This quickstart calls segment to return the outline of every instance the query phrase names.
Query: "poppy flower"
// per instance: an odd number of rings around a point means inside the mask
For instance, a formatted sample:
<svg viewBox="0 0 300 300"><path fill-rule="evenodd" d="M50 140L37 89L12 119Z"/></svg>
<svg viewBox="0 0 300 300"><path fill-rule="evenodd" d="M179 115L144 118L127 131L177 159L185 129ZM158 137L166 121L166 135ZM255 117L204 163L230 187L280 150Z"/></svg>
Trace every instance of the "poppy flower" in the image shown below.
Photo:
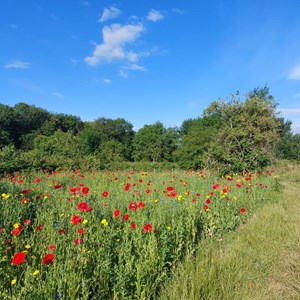
<svg viewBox="0 0 300 300"><path fill-rule="evenodd" d="M77 225L79 223L81 223L82 219L81 217L76 215L72 215L71 220L72 224Z"/></svg>
<svg viewBox="0 0 300 300"><path fill-rule="evenodd" d="M25 262L26 257L26 253L23 252L19 252L15 254L13 258L12 263L13 265L17 265Z"/></svg>
<svg viewBox="0 0 300 300"><path fill-rule="evenodd" d="M85 231L84 228L78 228L77 232L80 234L84 234Z"/></svg>
<svg viewBox="0 0 300 300"><path fill-rule="evenodd" d="M83 187L81 191L83 195L87 195L89 192L89 188L88 187L84 187L84 189Z"/></svg>
<svg viewBox="0 0 300 300"><path fill-rule="evenodd" d="M115 209L113 213L113 217L116 218L118 218L120 215L120 210L116 209Z"/></svg>
<svg viewBox="0 0 300 300"><path fill-rule="evenodd" d="M11 233L12 235L17 236L20 234L21 230L20 228L16 228L12 230Z"/></svg>
<svg viewBox="0 0 300 300"><path fill-rule="evenodd" d="M173 191L174 189L174 187L173 186L169 186L165 189L168 191Z"/></svg>
<svg viewBox="0 0 300 300"><path fill-rule="evenodd" d="M137 205L136 202L131 202L129 205L129 209L134 211L135 210L137 209Z"/></svg>
<svg viewBox="0 0 300 300"><path fill-rule="evenodd" d="M131 227L134 231L137 227L137 224L134 222L131 223Z"/></svg>
<svg viewBox="0 0 300 300"><path fill-rule="evenodd" d="M126 190L124 191L128 191L126 192L130 191L130 184L128 183L126 184L124 189Z"/></svg>
<svg viewBox="0 0 300 300"><path fill-rule="evenodd" d="M127 212L123 217L123 220L128 221L126 220L130 220L130 216Z"/></svg>
<svg viewBox="0 0 300 300"><path fill-rule="evenodd" d="M145 207L145 202L144 204L141 200L138 204L138 208L142 209L143 208Z"/></svg>
<svg viewBox="0 0 300 300"><path fill-rule="evenodd" d="M143 231L146 233L150 232L152 228L152 225L151 224L147 224L143 227Z"/></svg>
<svg viewBox="0 0 300 300"><path fill-rule="evenodd" d="M55 244L52 244L47 248L52 251L55 250Z"/></svg>
<svg viewBox="0 0 300 300"><path fill-rule="evenodd" d="M246 213L246 209L245 208L241 208L240 211L241 214L245 214Z"/></svg>
<svg viewBox="0 0 300 300"><path fill-rule="evenodd" d="M103 197L108 197L109 193L106 191L105 190L102 194Z"/></svg>
<svg viewBox="0 0 300 300"><path fill-rule="evenodd" d="M214 184L212 188L215 190L219 188L220 186L220 184Z"/></svg>
<svg viewBox="0 0 300 300"><path fill-rule="evenodd" d="M80 238L78 238L74 240L74 244L77 245L84 243L82 242L84 241Z"/></svg>
<svg viewBox="0 0 300 300"><path fill-rule="evenodd" d="M38 231L42 231L43 227L41 224L39 224L36 229Z"/></svg>
<svg viewBox="0 0 300 300"><path fill-rule="evenodd" d="M89 207L87 202L82 202L77 205L78 210L83 211L91 211L92 209L92 207Z"/></svg>
<svg viewBox="0 0 300 300"><path fill-rule="evenodd" d="M208 209L208 205L204 205L203 208L206 212Z"/></svg>
<svg viewBox="0 0 300 300"><path fill-rule="evenodd" d="M55 257L55 254L51 253L49 254L48 254L45 256L44 257L42 260L42 264L45 265L49 265L49 264L53 265L53 261Z"/></svg>
<svg viewBox="0 0 300 300"><path fill-rule="evenodd" d="M62 188L62 185L60 184L56 184L54 187L54 189L58 189Z"/></svg>

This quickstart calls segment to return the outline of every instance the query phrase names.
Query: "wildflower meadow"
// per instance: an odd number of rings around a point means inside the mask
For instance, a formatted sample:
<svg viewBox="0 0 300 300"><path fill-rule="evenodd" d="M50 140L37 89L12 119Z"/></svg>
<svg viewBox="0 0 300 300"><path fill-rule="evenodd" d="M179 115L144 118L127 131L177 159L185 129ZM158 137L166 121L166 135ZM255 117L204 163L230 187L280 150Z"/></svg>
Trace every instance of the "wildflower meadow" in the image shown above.
<svg viewBox="0 0 300 300"><path fill-rule="evenodd" d="M206 238L222 239L223 235L234 230L241 224L269 199L269 193L276 188L277 182L273 171L248 173L221 176L205 171L186 171L150 172L119 171L87 172L61 170L57 172L34 172L7 174L0 179L0 282L0 299L153 299L157 297L163 284L171 275L177 264L187 255L194 255L200 240Z"/></svg>

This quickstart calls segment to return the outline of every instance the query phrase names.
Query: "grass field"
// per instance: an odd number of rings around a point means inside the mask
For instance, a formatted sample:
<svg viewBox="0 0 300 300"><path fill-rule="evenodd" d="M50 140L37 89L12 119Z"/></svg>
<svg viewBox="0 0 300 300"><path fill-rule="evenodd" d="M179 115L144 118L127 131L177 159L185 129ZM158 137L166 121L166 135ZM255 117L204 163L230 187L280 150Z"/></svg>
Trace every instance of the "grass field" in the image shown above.
<svg viewBox="0 0 300 300"><path fill-rule="evenodd" d="M264 261L260 262L260 253L265 253L272 240L265 245L266 234L261 230L267 225L279 235L286 222L272 214L272 210L281 213L286 211L276 208L279 203L281 173L272 170L262 173L253 173L220 177L208 172L123 172L119 171L87 173L65 171L49 173L45 172L9 174L1 179L0 222L1 245L0 286L0 299L157 299L159 294L162 299L234 299L233 295L239 293L242 298L256 293L248 290L268 280L256 270L267 270L270 277L269 285L277 288L276 295L281 293L280 278L272 276L271 267L278 257L274 255L267 255ZM280 252L281 238L272 247ZM295 288L289 287L290 291L296 295L298 286L295 282ZM288 257L298 254L290 248ZM270 216L259 217L265 210ZM294 240L290 240L289 245L294 246ZM250 255L242 250L252 250ZM292 220L292 215L286 217L288 221ZM257 299L262 294L258 290ZM291 184L296 186L296 179Z"/></svg>

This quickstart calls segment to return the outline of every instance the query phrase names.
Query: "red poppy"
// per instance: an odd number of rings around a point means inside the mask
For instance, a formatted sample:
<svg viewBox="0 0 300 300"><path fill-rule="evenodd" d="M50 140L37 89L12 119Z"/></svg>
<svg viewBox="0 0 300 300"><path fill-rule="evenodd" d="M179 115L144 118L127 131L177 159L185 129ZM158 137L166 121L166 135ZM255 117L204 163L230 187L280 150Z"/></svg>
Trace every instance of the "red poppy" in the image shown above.
<svg viewBox="0 0 300 300"><path fill-rule="evenodd" d="M128 221L126 220L130 220L130 216L127 212L123 217L123 220Z"/></svg>
<svg viewBox="0 0 300 300"><path fill-rule="evenodd" d="M126 184L124 189L126 190L124 191L128 191L126 192L130 191L130 184L128 183Z"/></svg>
<svg viewBox="0 0 300 300"><path fill-rule="evenodd" d="M59 234L64 234L65 232L65 230L61 229L59 230L58 231Z"/></svg>
<svg viewBox="0 0 300 300"><path fill-rule="evenodd" d="M214 184L212 188L215 190L219 188L220 186L220 184Z"/></svg>
<svg viewBox="0 0 300 300"><path fill-rule="evenodd" d="M203 208L204 210L208 210L208 205L204 205Z"/></svg>
<svg viewBox="0 0 300 300"><path fill-rule="evenodd" d="M25 225L30 225L31 224L31 220L30 219L26 219L23 223Z"/></svg>
<svg viewBox="0 0 300 300"><path fill-rule="evenodd" d="M38 183L42 180L38 177L36 177L33 181L33 183Z"/></svg>
<svg viewBox="0 0 300 300"><path fill-rule="evenodd" d="M87 202L82 202L77 205L78 210L83 211L87 211L87 212L92 210L92 207L89 207Z"/></svg>
<svg viewBox="0 0 300 300"><path fill-rule="evenodd" d="M75 195L79 189L77 188L69 187L70 192Z"/></svg>
<svg viewBox="0 0 300 300"><path fill-rule="evenodd" d="M144 181L141 179L139 179L138 182L141 183Z"/></svg>
<svg viewBox="0 0 300 300"><path fill-rule="evenodd" d="M138 204L138 208L142 209L143 208L145 207L145 202L144 204L141 200Z"/></svg>
<svg viewBox="0 0 300 300"><path fill-rule="evenodd" d="M131 227L134 231L137 227L137 224L134 222L131 223Z"/></svg>
<svg viewBox="0 0 300 300"><path fill-rule="evenodd" d="M146 191L146 194L150 194L151 192L151 190L150 189L146 189L145 193Z"/></svg>
<svg viewBox="0 0 300 300"><path fill-rule="evenodd" d="M78 238L74 240L74 244L77 245L84 243L82 242L84 241L80 238Z"/></svg>
<svg viewBox="0 0 300 300"><path fill-rule="evenodd" d="M131 202L129 205L129 209L134 211L135 210L137 209L137 205L136 202Z"/></svg>
<svg viewBox="0 0 300 300"><path fill-rule="evenodd" d="M246 213L246 209L245 208L241 208L240 211L241 214L245 214Z"/></svg>
<svg viewBox="0 0 300 300"><path fill-rule="evenodd" d="M55 254L51 253L49 254L48 254L45 256L44 257L42 260L42 264L44 265L48 265L49 264L53 265L53 261L55 257Z"/></svg>
<svg viewBox="0 0 300 300"><path fill-rule="evenodd" d="M211 202L211 200L210 199L206 199L205 203L206 201L206 204L210 204Z"/></svg>
<svg viewBox="0 0 300 300"><path fill-rule="evenodd" d="M11 231L11 234L17 236L19 235L21 231L20 227L18 228L16 228Z"/></svg>
<svg viewBox="0 0 300 300"><path fill-rule="evenodd" d="M173 191L174 189L174 187L173 186L169 186L165 189L168 191Z"/></svg>
<svg viewBox="0 0 300 300"><path fill-rule="evenodd" d="M147 224L143 227L143 231L146 233L151 231L152 227L152 225L151 224Z"/></svg>
<svg viewBox="0 0 300 300"><path fill-rule="evenodd" d="M52 244L47 248L52 251L55 250L55 244Z"/></svg>
<svg viewBox="0 0 300 300"><path fill-rule="evenodd" d="M118 218L120 215L120 210L116 209L115 209L113 213L113 217L116 218Z"/></svg>
<svg viewBox="0 0 300 300"><path fill-rule="evenodd" d="M103 191L102 196L104 197L108 197L109 193L107 191Z"/></svg>
<svg viewBox="0 0 300 300"><path fill-rule="evenodd" d="M15 254L13 258L12 263L13 265L17 265L25 262L26 257L26 253L23 252L19 252Z"/></svg>
<svg viewBox="0 0 300 300"><path fill-rule="evenodd" d="M36 229L38 231L42 231L43 227L41 224L39 224Z"/></svg>
<svg viewBox="0 0 300 300"><path fill-rule="evenodd" d="M76 224L81 223L82 219L81 217L76 215L72 215L71 220L71 221L74 225L78 225Z"/></svg>
<svg viewBox="0 0 300 300"><path fill-rule="evenodd" d="M77 232L80 234L84 234L85 231L84 228L78 228Z"/></svg>
<svg viewBox="0 0 300 300"><path fill-rule="evenodd" d="M26 194L30 192L32 190L29 188L24 190L23 189L22 194Z"/></svg>
<svg viewBox="0 0 300 300"><path fill-rule="evenodd" d="M62 185L60 184L56 184L54 187L54 189L58 189L62 188Z"/></svg>
<svg viewBox="0 0 300 300"><path fill-rule="evenodd" d="M89 192L89 188L88 187L84 187L84 189L83 187L81 191L83 195L87 195Z"/></svg>

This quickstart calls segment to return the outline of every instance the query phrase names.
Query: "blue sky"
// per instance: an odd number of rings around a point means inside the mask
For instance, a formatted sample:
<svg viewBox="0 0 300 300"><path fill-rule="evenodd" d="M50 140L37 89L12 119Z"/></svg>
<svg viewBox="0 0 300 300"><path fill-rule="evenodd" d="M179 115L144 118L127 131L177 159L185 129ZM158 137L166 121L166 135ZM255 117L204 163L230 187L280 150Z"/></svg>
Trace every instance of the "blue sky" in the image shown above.
<svg viewBox="0 0 300 300"><path fill-rule="evenodd" d="M278 103L278 107L284 117L293 121L293 130L300 133L300 0L192 0L186 1L172 0L126 0L121 1L87 0L1 0L0 7L0 103L12 106L21 101L54 112L78 115L83 121L92 121L99 117L114 118L121 117L132 123L135 129L160 120L165 126L180 126L184 120L201 116L202 111L214 100L226 97L238 90L243 94L256 87L267 85Z"/></svg>

